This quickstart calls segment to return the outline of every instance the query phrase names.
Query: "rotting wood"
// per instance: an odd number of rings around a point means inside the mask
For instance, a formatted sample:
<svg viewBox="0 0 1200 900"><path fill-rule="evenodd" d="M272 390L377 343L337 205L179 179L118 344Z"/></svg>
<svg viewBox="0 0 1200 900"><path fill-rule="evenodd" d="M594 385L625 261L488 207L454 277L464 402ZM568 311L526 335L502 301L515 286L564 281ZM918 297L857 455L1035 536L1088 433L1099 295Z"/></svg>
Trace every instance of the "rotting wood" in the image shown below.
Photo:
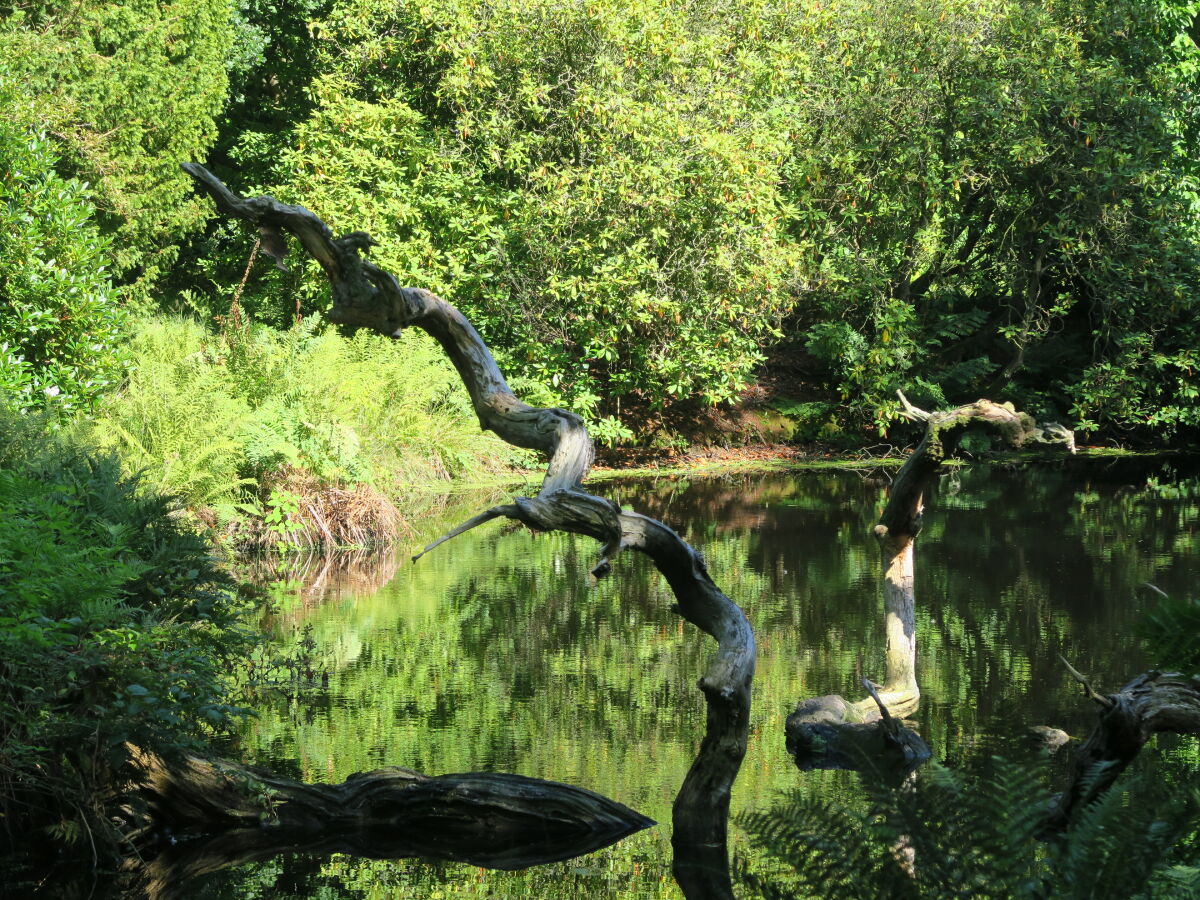
<svg viewBox="0 0 1200 900"><path fill-rule="evenodd" d="M861 770L870 767L886 777L905 776L931 758L933 752L920 735L892 715L879 694L876 686L864 678L864 685L877 706L879 715L872 721L847 721L847 715L853 714L842 697L834 695L803 701L788 718L785 727L787 748L801 769L836 769Z"/></svg>
<svg viewBox="0 0 1200 900"><path fill-rule="evenodd" d="M223 213L255 227L291 234L321 266L332 288L333 305L327 316L334 322L397 337L405 327L420 327L438 342L461 376L481 426L516 446L543 451L550 460L540 493L486 510L425 549L496 518L511 518L539 531L564 531L592 537L602 543L601 557L591 573L599 579L609 572L611 558L626 548L647 554L675 594L677 613L717 640L717 648L698 684L706 702L707 730L697 755L673 806L674 872L688 898L732 898L727 849L727 825L731 790L746 750L756 650L753 632L742 610L720 591L708 575L703 556L666 525L580 490L595 455L583 419L566 409L530 407L512 393L488 347L468 320L448 302L426 290L400 286L393 276L364 258L373 241L362 231L336 237L319 217L304 207L283 204L270 197L241 198L200 165L182 166Z"/></svg>
<svg viewBox="0 0 1200 900"><path fill-rule="evenodd" d="M352 775L342 784L309 784L285 778L261 768L188 756L173 761L130 747L134 803L124 809L126 832L142 831L171 835L170 847L144 847L148 859L130 860L131 879L140 893L153 899L188 895L197 877L231 865L263 859L279 852L350 852L378 858L423 857L458 861L500 869L516 869L572 857L598 849L655 823L629 808L597 793L570 785L502 773L472 773L431 777L398 766Z"/></svg>
<svg viewBox="0 0 1200 900"><path fill-rule="evenodd" d="M1200 734L1200 675L1189 676L1152 671L1136 676L1115 694L1099 695L1088 686L1088 695L1099 707L1097 724L1073 755L1069 784L1047 818L1046 830L1051 833L1064 831L1079 810L1107 792L1152 736L1159 733ZM1077 680L1083 677L1072 671Z"/></svg>
<svg viewBox="0 0 1200 900"><path fill-rule="evenodd" d="M887 502L874 531L881 553L886 642L884 682L877 696L850 702L836 695L801 701L787 720L786 730L789 748L810 754L830 745L829 740L813 741L804 732L815 728L824 733L846 727L848 747L863 742L866 733L858 725L880 721L883 707L898 719L912 715L919 708L920 690L916 675L916 604L914 588L914 547L922 526L925 497L944 462L954 456L963 435L971 430L991 431L1015 449L1031 442L1061 444L1074 453L1073 433L1059 425L1039 425L1027 414L1018 411L1010 404L983 399L948 410L928 412L919 409L898 391L904 417L926 423L925 435L896 475ZM810 756L797 759L803 765L817 764Z"/></svg>

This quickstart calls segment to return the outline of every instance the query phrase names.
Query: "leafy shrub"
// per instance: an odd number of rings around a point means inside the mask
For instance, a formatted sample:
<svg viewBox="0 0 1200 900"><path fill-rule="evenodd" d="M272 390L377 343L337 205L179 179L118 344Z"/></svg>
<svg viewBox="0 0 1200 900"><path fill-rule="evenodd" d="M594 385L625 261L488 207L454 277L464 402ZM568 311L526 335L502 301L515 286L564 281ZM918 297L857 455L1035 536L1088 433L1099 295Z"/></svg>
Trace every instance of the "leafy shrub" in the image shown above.
<svg viewBox="0 0 1200 900"><path fill-rule="evenodd" d="M1144 781L1125 790L1112 790L1079 814L1062 839L1041 843L1038 832L1051 799L1037 766L991 760L990 766L961 774L931 762L898 789L866 777L871 808L866 812L793 793L771 810L742 815L739 822L778 865L773 873L741 867L741 879L758 896L773 898L822 896L868 900L883 898L1063 898L1129 900L1136 898L1192 898L1200 887L1200 848L1193 839L1200 824L1200 793L1185 785L1155 790Z"/></svg>
<svg viewBox="0 0 1200 900"><path fill-rule="evenodd" d="M94 211L83 183L57 175L55 154L47 137L25 124L12 83L0 70L0 300L0 387L6 404L22 411L51 406L66 412L88 407L98 394L120 377L124 360L117 346L123 321L106 274L109 246L92 221Z"/></svg>
<svg viewBox="0 0 1200 900"><path fill-rule="evenodd" d="M236 622L241 607L228 577L216 567L204 541L181 525L174 502L122 475L115 458L90 456L36 425L0 415L0 725L4 738L0 783L0 809L10 826L22 823L51 828L60 838L82 838L86 829L98 843L111 839L102 814L104 800L112 798L128 743L163 753L197 745L205 736L223 730L243 711L227 702L227 677L255 640Z"/></svg>
<svg viewBox="0 0 1200 900"><path fill-rule="evenodd" d="M1157 666L1190 674L1200 673L1200 599L1162 596L1158 603L1145 613L1139 623L1139 632L1148 644L1153 663Z"/></svg>
<svg viewBox="0 0 1200 900"><path fill-rule="evenodd" d="M779 90L793 137L780 188L794 213L789 229L803 256L819 261L791 323L840 390L849 418L884 430L896 416L895 390L922 382L957 403L985 393L1055 417L1070 412L1085 431L1116 423L1170 431L1196 426L1200 408L1190 374L1197 361L1196 147L1197 47L1185 30L1193 14L1181 4L1115 1L1030 4L1005 0L853 0L808 8L780 21L772 50L795 65L779 64Z"/></svg>
<svg viewBox="0 0 1200 900"><path fill-rule="evenodd" d="M363 332L349 339L319 325L315 318L284 332L258 325L240 326L217 334L188 319L138 319L127 348L135 363L123 388L104 399L90 428L94 441L120 455L128 469L157 489L177 493L193 508L212 507L225 519L248 515L261 520L272 512L272 491L319 491L321 486L363 486L384 497L398 499L422 484L454 477L473 477L510 470L529 458L479 430L456 373L433 342L421 334L406 334L394 340ZM366 502L365 493L354 491L356 507Z"/></svg>
<svg viewBox="0 0 1200 900"><path fill-rule="evenodd" d="M208 216L205 206L191 194L190 182L178 163L202 157L216 135L216 125L228 88L226 66L233 39L232 4L225 0L135 0L115 4L104 0L82 0L68 4L38 1L6 5L0 12L0 54L54 140L63 170L92 184L104 231L116 238L109 252L114 271L126 281L139 279L145 289L174 258L180 236L200 227Z"/></svg>
<svg viewBox="0 0 1200 900"><path fill-rule="evenodd" d="M542 0L441 0L435 3L349 0L335 4L321 24L320 77L312 84L316 107L296 128L294 144L278 163L273 191L317 210L337 230L365 229L379 241L372 256L402 281L436 290L459 304L498 352L506 369L546 384L582 413L597 418L617 415L620 401L643 407L695 396L711 402L734 398L761 357L760 344L777 332L796 261L781 230L786 216L776 191L782 139L744 96L766 72L762 64L747 73L741 53L754 39L723 24L728 9L697 6L693 16L656 2L581 4ZM264 318L268 304L251 284L247 302ZM298 289L309 308L323 302L323 294ZM613 441L624 434L613 422L603 427ZM240 273L241 248L226 271ZM707 33L711 28L730 40L730 47Z"/></svg>

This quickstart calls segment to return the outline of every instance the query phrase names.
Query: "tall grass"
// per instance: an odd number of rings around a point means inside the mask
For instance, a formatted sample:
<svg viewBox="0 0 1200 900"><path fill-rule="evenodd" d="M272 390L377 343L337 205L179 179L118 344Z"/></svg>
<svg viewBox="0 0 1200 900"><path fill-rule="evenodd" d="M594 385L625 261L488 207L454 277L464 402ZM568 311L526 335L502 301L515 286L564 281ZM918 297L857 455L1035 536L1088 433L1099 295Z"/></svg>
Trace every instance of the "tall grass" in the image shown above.
<svg viewBox="0 0 1200 900"><path fill-rule="evenodd" d="M134 322L128 348L135 365L124 385L101 402L90 427L93 442L118 454L149 486L176 494L210 522L251 543L361 543L393 537L404 521L398 510L426 487L453 479L476 480L526 466L530 458L480 430L456 373L432 340L415 332L394 340L363 332L348 338L311 320L284 332L249 324L216 333L189 319L154 317Z"/></svg>

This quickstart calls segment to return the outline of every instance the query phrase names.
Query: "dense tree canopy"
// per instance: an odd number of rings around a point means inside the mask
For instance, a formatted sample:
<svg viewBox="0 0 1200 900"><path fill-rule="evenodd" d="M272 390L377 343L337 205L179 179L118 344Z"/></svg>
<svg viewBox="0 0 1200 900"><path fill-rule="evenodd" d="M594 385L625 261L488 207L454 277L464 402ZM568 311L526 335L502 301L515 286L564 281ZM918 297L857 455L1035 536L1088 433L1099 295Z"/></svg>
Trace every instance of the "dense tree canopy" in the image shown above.
<svg viewBox="0 0 1200 900"><path fill-rule="evenodd" d="M114 269L127 280L153 281L171 262L180 239L204 225L203 205L193 199L178 162L206 153L215 136L216 120L226 100L233 33L230 0L84 0L69 4L32 0L0 8L0 56L24 89L36 96L41 126L54 137L67 171L91 184L102 224L116 236L111 252Z"/></svg>
<svg viewBox="0 0 1200 900"><path fill-rule="evenodd" d="M897 386L932 404L987 393L1088 429L1177 431L1200 424L1192 371L1197 362L1196 50L1190 5L1176 1L873 0L662 3L658 0L245 0L86 0L71 7L25 0L0 19L0 50L16 76L29 86L64 171L90 183L118 281L137 284L168 308L224 314L248 264L246 236L205 220L177 170L179 160L211 158L218 175L317 209L336 227L370 231L379 262L406 281L445 294L465 309L511 368L554 398L604 422L599 435L616 438L643 412L685 400L734 400L781 339L804 374L804 400L826 401L842 425L888 427ZM238 292L242 310L282 326L324 302L297 276L258 265Z"/></svg>

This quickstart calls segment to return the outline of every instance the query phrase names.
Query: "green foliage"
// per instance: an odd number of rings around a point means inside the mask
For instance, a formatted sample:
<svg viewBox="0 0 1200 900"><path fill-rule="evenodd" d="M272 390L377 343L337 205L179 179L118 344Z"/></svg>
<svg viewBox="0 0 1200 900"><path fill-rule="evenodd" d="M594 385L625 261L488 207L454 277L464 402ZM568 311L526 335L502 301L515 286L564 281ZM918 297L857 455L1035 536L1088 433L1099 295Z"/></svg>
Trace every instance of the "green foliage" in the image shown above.
<svg viewBox="0 0 1200 900"><path fill-rule="evenodd" d="M46 407L69 411L88 407L99 392L121 376L124 359L117 347L122 321L105 272L109 243L101 238L91 219L93 209L83 184L55 173L56 156L47 138L26 122L14 82L0 69L0 299L0 386L6 406L24 411Z"/></svg>
<svg viewBox="0 0 1200 900"><path fill-rule="evenodd" d="M180 237L201 227L207 215L204 203L192 196L189 179L179 170L179 162L202 158L216 135L215 121L224 103L228 82L226 67L232 41L230 0L133 0L117 3L100 0L81 0L68 4L38 2L11 4L0 18L0 56L21 84L46 131L56 137L66 171L92 184L104 229L115 237L110 251L115 273L127 279L140 279L146 288L173 259Z"/></svg>
<svg viewBox="0 0 1200 900"><path fill-rule="evenodd" d="M780 202L775 192L782 142L753 116L707 103L714 89L729 94L746 79L736 58L683 14L654 3L588 6L521 0L499 5L463 0L427 5L356 0L336 5L320 28L320 71L313 88L317 104L278 167L277 192L320 211L335 228L367 230L381 242L373 257L401 280L442 292L465 310L510 368L557 390L572 406L589 415L615 415L619 394L636 406L699 395L711 402L734 397L760 356L760 343L775 333L796 259L782 239ZM723 10L701 10L703 28L718 27Z"/></svg>
<svg viewBox="0 0 1200 900"><path fill-rule="evenodd" d="M189 319L154 318L138 320L127 350L137 362L123 388L103 400L90 427L97 444L118 453L128 468L157 489L180 494L192 508L216 507L223 516L264 515L281 505L270 502L278 475L297 469L326 484L366 484L395 499L418 483L501 471L528 458L479 430L453 369L430 339L414 334L393 340L363 332L349 339L310 320L283 333L263 326L245 326L214 334Z"/></svg>
<svg viewBox="0 0 1200 900"><path fill-rule="evenodd" d="M125 742L162 753L196 745L202 736L226 729L242 711L228 703L226 676L255 640L236 623L241 607L227 575L216 568L204 541L180 525L174 502L122 476L114 458L90 456L35 424L6 415L0 419L0 724L4 737L3 764L0 768L0 809L9 825L53 826L60 837L91 832L96 843L112 840L101 811L126 756Z"/></svg>
<svg viewBox="0 0 1200 900"><path fill-rule="evenodd" d="M315 208L338 230L366 229L380 241L374 257L401 280L443 293L466 310L510 370L544 384L600 424L605 442L619 441L644 411L687 398L734 399L784 322L821 367L823 384L844 402L840 424L890 425L898 386L939 402L987 392L1092 429L1115 425L1173 432L1200 423L1194 386L1197 278L1193 105L1198 61L1184 6L1108 0L1100 4L862 0L834 5L778 0L730 6L710 0L678 7L652 0L442 0L313 2L298 12L264 15L269 6L244 6L246 46L277 46L298 72L272 96L262 88L278 65L264 53L244 78L246 100L227 122L224 159L244 168L243 179ZM276 272L251 277L245 303L259 318L275 322L324 304L324 294ZM214 312L244 270L244 241L225 227L213 233L196 272L229 288L196 292L192 300Z"/></svg>
<svg viewBox="0 0 1200 900"><path fill-rule="evenodd" d="M1200 673L1200 602L1193 598L1173 598L1164 596L1153 608L1146 612L1139 624L1139 631L1148 643L1154 664L1159 667L1188 673Z"/></svg>
<svg viewBox="0 0 1200 900"><path fill-rule="evenodd" d="M1071 413L1082 428L1149 426L1168 432L1197 423L1196 391L1185 378L1196 362L1196 183L1194 129L1196 46L1183 31L1192 9L1173 3L1052 3L857 0L833 5L803 5L778 33L780 52L796 60L797 75L788 85L795 138L783 189L795 212L790 233L818 263L793 322L810 351L839 382L846 406L884 430L895 414L894 391L898 386L952 399L997 393L1039 413Z"/></svg>
<svg viewBox="0 0 1200 900"><path fill-rule="evenodd" d="M996 759L989 768L963 774L931 762L898 789L865 778L871 805L867 812L794 794L768 811L745 814L739 820L756 845L786 867L786 873L770 877L741 866L740 877L759 896L775 898L821 896L852 898L1083 898L1191 898L1200 850L1190 839L1200 821L1200 794L1193 789L1154 797L1144 784L1135 790L1111 791L1080 813L1061 839L1040 843L1037 833L1050 800L1037 767Z"/></svg>

